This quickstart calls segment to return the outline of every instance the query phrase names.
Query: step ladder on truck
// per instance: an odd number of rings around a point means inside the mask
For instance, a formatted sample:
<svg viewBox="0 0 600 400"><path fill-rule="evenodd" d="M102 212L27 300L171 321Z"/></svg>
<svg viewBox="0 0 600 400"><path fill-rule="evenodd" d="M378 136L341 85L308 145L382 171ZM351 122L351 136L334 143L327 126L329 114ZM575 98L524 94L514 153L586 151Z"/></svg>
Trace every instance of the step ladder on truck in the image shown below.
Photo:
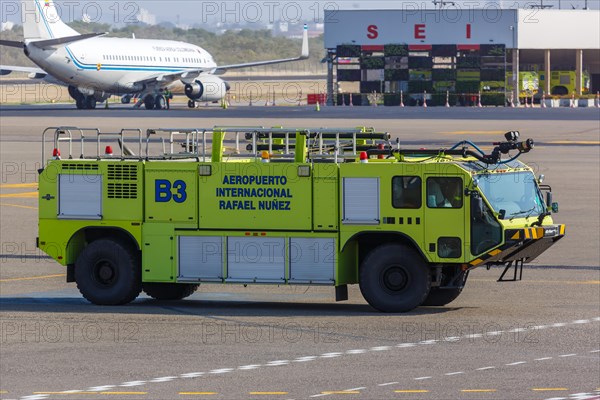
<svg viewBox="0 0 600 400"><path fill-rule="evenodd" d="M565 225L553 223L552 213L558 211L550 187L534 176L533 170L516 158L534 148L533 140L520 141L518 132L508 132L488 155L472 142L464 141L446 149L408 149L388 134L364 127L345 129L262 127L245 126L190 129L125 129L115 132L69 127L55 127L44 130L39 185L39 248L67 268L67 282L75 282L83 296L94 304L113 305L131 303L142 291L158 300L178 300L192 295L202 283L334 286L336 300L348 299L348 285L357 284L369 305L382 312L405 312L420 306L442 306L458 298L472 269L479 267L504 266L500 281L521 280L523 264L532 261L565 235Z"/></svg>

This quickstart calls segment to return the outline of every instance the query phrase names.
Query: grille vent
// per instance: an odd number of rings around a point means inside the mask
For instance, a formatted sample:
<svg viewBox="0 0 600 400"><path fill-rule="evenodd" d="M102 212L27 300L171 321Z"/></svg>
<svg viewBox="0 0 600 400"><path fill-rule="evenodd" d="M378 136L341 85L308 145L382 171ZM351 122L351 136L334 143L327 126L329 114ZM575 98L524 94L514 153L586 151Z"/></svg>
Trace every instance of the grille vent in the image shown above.
<svg viewBox="0 0 600 400"><path fill-rule="evenodd" d="M121 183L108 183L107 194L108 199L137 199L137 184Z"/></svg>
<svg viewBox="0 0 600 400"><path fill-rule="evenodd" d="M98 170L99 168L97 164L74 163L65 163L63 164L62 165L62 171L73 171L92 170Z"/></svg>
<svg viewBox="0 0 600 400"><path fill-rule="evenodd" d="M108 167L107 176L108 180L131 181L137 181L137 165L128 165L112 164L107 166Z"/></svg>

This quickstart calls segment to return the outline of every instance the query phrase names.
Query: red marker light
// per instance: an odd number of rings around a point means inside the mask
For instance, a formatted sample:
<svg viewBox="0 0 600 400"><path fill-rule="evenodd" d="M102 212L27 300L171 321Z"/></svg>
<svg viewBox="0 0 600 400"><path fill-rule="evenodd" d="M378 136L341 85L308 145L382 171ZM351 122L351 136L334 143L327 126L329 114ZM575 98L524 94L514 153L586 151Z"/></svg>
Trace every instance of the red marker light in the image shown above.
<svg viewBox="0 0 600 400"><path fill-rule="evenodd" d="M364 152L364 151L360 153L360 162L363 163L368 163L368 156L367 152Z"/></svg>
<svg viewBox="0 0 600 400"><path fill-rule="evenodd" d="M53 151L53 157L58 158L61 156L60 150L58 148L54 148Z"/></svg>
<svg viewBox="0 0 600 400"><path fill-rule="evenodd" d="M379 143L381 144L378 144L378 150L384 150L385 148L384 144L383 143ZM377 158L379 159L383 159L386 157L382 154L379 154Z"/></svg>
<svg viewBox="0 0 600 400"><path fill-rule="evenodd" d="M111 156L113 155L113 151L111 146L106 146L105 151L105 155L107 156Z"/></svg>

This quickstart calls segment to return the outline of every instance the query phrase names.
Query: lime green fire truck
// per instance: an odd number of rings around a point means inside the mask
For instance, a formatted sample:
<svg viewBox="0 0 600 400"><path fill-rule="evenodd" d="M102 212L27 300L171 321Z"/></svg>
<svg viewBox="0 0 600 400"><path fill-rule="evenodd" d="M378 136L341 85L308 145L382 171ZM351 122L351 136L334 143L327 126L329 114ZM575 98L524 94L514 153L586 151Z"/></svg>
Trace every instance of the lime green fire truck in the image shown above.
<svg viewBox="0 0 600 400"><path fill-rule="evenodd" d="M186 129L124 130L114 133L86 129L58 127L44 131L39 187L39 248L67 268L67 282L75 282L82 295L94 304L117 305L132 302L142 291L158 300L183 300L204 283L298 285L328 285L334 287L336 300L347 300L349 284L358 284L369 305L382 312L404 312L423 305L439 306L449 303L460 294L472 269L482 266L503 266L501 280L521 280L523 264L531 261L564 236L566 226L554 223L551 214L559 209L552 201L551 188L535 177L532 169L516 159L533 148L533 140L518 141L518 132L511 132L487 154L468 140L447 149L406 149L388 135L369 128L343 129L297 129L253 127L217 127L209 129ZM52 145L52 157L45 156Z"/></svg>

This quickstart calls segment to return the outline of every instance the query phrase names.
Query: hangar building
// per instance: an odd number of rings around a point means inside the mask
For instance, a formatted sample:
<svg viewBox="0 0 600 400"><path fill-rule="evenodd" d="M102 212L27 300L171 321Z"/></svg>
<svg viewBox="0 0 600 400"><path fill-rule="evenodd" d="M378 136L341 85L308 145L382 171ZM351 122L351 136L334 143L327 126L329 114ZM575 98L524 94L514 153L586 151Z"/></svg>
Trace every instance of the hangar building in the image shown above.
<svg viewBox="0 0 600 400"><path fill-rule="evenodd" d="M450 7L441 9L367 10L331 10L325 12L325 44L328 66L328 103L332 104L337 94L339 101L348 102L348 97L339 96L343 85L354 84L350 92L395 94L399 103L399 93L418 98L427 96L428 103L452 93L456 102L464 100L467 96L480 92L482 100L498 105L530 95L563 96L590 96L600 90L600 10L500 9L464 9Z"/></svg>

